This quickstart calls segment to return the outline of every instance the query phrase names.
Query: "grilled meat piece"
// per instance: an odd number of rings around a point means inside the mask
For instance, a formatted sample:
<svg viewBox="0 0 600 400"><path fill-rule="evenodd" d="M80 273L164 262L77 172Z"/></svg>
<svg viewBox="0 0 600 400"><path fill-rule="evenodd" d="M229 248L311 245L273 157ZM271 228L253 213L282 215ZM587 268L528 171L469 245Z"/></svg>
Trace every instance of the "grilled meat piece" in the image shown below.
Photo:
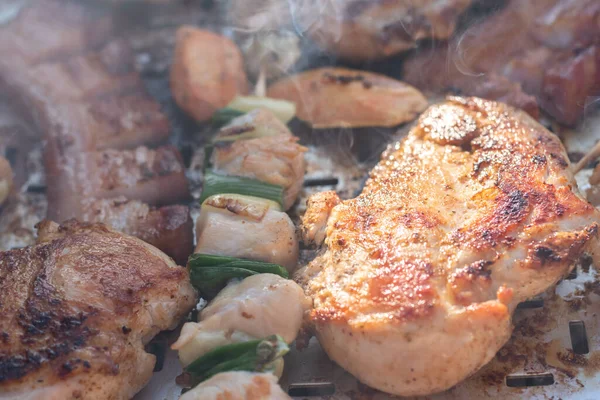
<svg viewBox="0 0 600 400"><path fill-rule="evenodd" d="M74 1L41 0L27 5L16 19L0 27L0 53L12 55L0 59L0 89L9 96L19 113L34 124L45 140L44 159L47 180L48 218L61 221L73 218L96 222L105 222L156 245L181 264L185 262L193 247L193 227L188 208L183 206L169 206L155 210L135 199L146 201L152 205L169 204L186 199L189 195L180 153L171 147L162 147L154 151L138 145L163 143L169 136L169 124L158 103L147 94L140 78L134 69L134 54L127 41L113 35L118 32L107 7L90 7Z"/></svg>
<svg viewBox="0 0 600 400"><path fill-rule="evenodd" d="M3 339L0 343L0 399L129 399L146 384L152 374L156 357L144 351L144 345L161 330L173 328L195 303L195 295L186 270L177 266L159 250L135 238L113 231L105 226L72 222L61 225L46 221L39 225L39 245L0 253L0 301L2 305L0 331Z"/></svg>
<svg viewBox="0 0 600 400"><path fill-rule="evenodd" d="M181 400L218 400L222 399L233 400L292 400L281 388L277 383L277 379L273 374L267 373L255 373L243 371L230 372L220 373L203 382L191 390L182 395Z"/></svg>
<svg viewBox="0 0 600 400"><path fill-rule="evenodd" d="M311 318L320 342L331 358L366 384L387 392L400 395L422 395L442 391L454 385L487 363L508 339L511 332L511 313L517 303L544 291L568 272L586 249L597 246L600 213L578 194L567 156L559 140L525 113L502 104L475 98L453 98L427 110L405 140L389 148L373 171L361 195L337 205L331 201L317 201L312 204L323 209L307 211L315 215L329 213L325 242L327 249L296 276L314 302Z"/></svg>
<svg viewBox="0 0 600 400"><path fill-rule="evenodd" d="M528 94L537 98L541 108L562 123L568 125L576 124L583 113L589 97L600 95L600 59L598 52L600 33L600 4L594 0L543 0L532 2L512 0L507 7L489 18L472 26L451 41L448 46L438 45L432 51L421 51L404 64L404 79L420 89L438 92L456 88L466 95L476 95L495 100L507 101L514 106L531 111L522 104L524 95L517 92L507 98L507 90L486 93L480 87L490 81L497 86L498 76L508 78Z"/></svg>
<svg viewBox="0 0 600 400"><path fill-rule="evenodd" d="M306 163L304 157L307 148L298 144L299 138L293 135L287 127L271 111L264 109L257 109L235 119L229 124L219 131L215 140L226 140L217 144L211 154L211 163L215 172L227 175L241 176L284 187L283 203L284 209L289 209L295 202L303 186ZM230 142L226 141L228 136L243 135L243 134L256 135L252 138Z"/></svg>
<svg viewBox="0 0 600 400"><path fill-rule="evenodd" d="M357 61L383 58L413 48L417 41L428 38L447 39L453 32L458 18L467 7L471 4L473 0L383 0L370 1L362 0L307 0L298 2L297 8L300 15L299 19L302 26L317 44L343 58Z"/></svg>
<svg viewBox="0 0 600 400"><path fill-rule="evenodd" d="M38 0L33 4L24 6L17 17L8 24L0 25L0 54L6 55L10 54L11 58L24 60L29 65L55 60L96 49L105 43L117 30L108 8L90 7L79 1L63 0Z"/></svg>
<svg viewBox="0 0 600 400"><path fill-rule="evenodd" d="M427 99L418 90L407 84L380 74L352 69L323 67L307 71L281 79L270 86L268 92L268 96L295 102L298 118L309 123L314 128L348 127L353 128L380 126L393 127L412 120L427 107Z"/></svg>
<svg viewBox="0 0 600 400"><path fill-rule="evenodd" d="M239 282L232 282L220 292L216 298L200 313L199 322L188 322L183 327L179 338L171 348L178 350L180 359L185 366L207 352L221 345L265 337L276 334L280 336L288 343L292 343L296 338L303 323L304 315L310 303L300 287L294 282L276 275L267 273L250 276Z"/></svg>
<svg viewBox="0 0 600 400"><path fill-rule="evenodd" d="M122 196L132 200L139 200L152 205L162 205L175 203L188 200L190 196L182 158L178 150L171 146L166 146L153 150L142 146L130 151L124 150L106 150L95 153L99 189L97 197L110 198Z"/></svg>
<svg viewBox="0 0 600 400"><path fill-rule="evenodd" d="M243 56L235 43L224 36L190 26L183 26L178 29L176 36L176 43L170 77L170 85L173 96L178 105L191 116L200 121L208 121L217 110L224 107L239 94L242 95L248 93L248 84L244 66Z"/></svg>
<svg viewBox="0 0 600 400"><path fill-rule="evenodd" d="M273 263L283 266L290 272L295 270L298 262L299 248L294 225L289 216L279 208L279 205L268 200L253 197L223 194L209 197L203 204L200 215L196 222L196 230L197 244L194 253L236 257Z"/></svg>
<svg viewBox="0 0 600 400"><path fill-rule="evenodd" d="M139 238L163 251L179 265L186 265L188 256L192 253L194 244L193 222L187 206L179 205L164 206L157 209L152 208L146 204L135 200L129 200L123 197L111 199L105 199L85 201L82 212L78 217L83 221L104 223L119 231Z"/></svg>

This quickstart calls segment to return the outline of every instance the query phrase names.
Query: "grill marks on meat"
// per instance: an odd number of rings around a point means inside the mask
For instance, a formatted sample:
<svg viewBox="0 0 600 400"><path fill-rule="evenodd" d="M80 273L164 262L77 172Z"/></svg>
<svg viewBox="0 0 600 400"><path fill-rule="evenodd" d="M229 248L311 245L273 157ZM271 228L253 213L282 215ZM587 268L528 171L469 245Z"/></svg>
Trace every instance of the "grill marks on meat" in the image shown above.
<svg viewBox="0 0 600 400"><path fill-rule="evenodd" d="M70 222L60 226L46 221L40 224L39 245L0 253L0 303L2 307L0 322L0 386L3 398L58 399L92 398L129 399L146 383L152 374L155 358L144 351L144 344L161 330L172 328L194 304L195 293L189 282L185 269L179 267L158 250L135 238L118 233L102 225L93 225Z"/></svg>
<svg viewBox="0 0 600 400"><path fill-rule="evenodd" d="M510 315L517 303L544 291L572 268L584 250L597 245L600 214L576 192L566 153L559 140L525 113L501 104L474 98L455 97L426 111L404 141L390 147L374 169L361 195L349 201L322 201L323 195L310 203L304 228L308 240L318 240L319 226L326 219L326 250L296 276L314 302L311 318L320 341L331 358L368 385L390 393L407 396L428 394L449 388L487 363L511 335Z"/></svg>
<svg viewBox="0 0 600 400"><path fill-rule="evenodd" d="M156 101L149 97L139 76L134 70L134 54L126 39L108 36L117 31L113 16L104 8L89 7L70 1L41 0L30 5L14 21L0 28L0 35L13 41L0 40L0 51L11 56L0 59L0 88L10 96L24 115L33 121L46 140L44 155L48 188L48 218L59 221L76 218L93 222L107 222L147 239L180 262L186 261L183 253L190 250L193 239L192 227L181 214L187 208L174 206L164 210L151 210L145 203L155 207L189 199L189 192L180 153L172 147L161 147L154 150L137 146L162 143L169 137L169 123ZM28 50L31 45L45 49L36 54ZM125 208L122 196L131 201ZM113 212L106 209L111 206L117 207ZM135 225L125 227L124 221ZM172 216L173 221L164 221ZM120 224L117 217L124 219Z"/></svg>
<svg viewBox="0 0 600 400"><path fill-rule="evenodd" d="M533 2L524 2L512 0L506 8L482 22L471 27L444 46L428 51L422 51L404 64L404 79L419 88L433 91L456 89L462 93L507 102L536 116L536 98L541 108L563 124L574 125L582 115L589 97L600 95L600 4L594 0L544 0Z"/></svg>

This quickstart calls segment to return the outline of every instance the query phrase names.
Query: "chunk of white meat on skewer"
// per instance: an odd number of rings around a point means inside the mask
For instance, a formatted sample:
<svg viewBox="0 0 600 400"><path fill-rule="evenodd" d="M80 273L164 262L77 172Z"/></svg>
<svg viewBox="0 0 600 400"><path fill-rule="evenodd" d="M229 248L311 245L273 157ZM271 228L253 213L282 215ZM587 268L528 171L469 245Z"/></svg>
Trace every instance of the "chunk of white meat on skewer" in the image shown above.
<svg viewBox="0 0 600 400"><path fill-rule="evenodd" d="M269 373L255 373L243 371L232 371L218 374L200 384L181 396L180 400L216 400L220 399L237 400L288 400L292 399L281 389L277 383L277 378L273 375Z"/></svg>
<svg viewBox="0 0 600 400"><path fill-rule="evenodd" d="M295 269L298 261L299 250L295 227L288 215L280 210L279 206L271 201L254 197L229 194L211 196L203 203L200 215L196 224L197 245L194 253L234 257L274 263L282 266L291 272Z"/></svg>
<svg viewBox="0 0 600 400"><path fill-rule="evenodd" d="M288 128L270 111L266 109L257 109L235 119L229 124L220 130L215 139L215 146L211 156L211 163L215 172L226 175L241 176L280 186L284 188L284 209L290 208L297 198L302 187L306 165L304 157L305 147L297 143L299 139L291 134Z"/></svg>
<svg viewBox="0 0 600 400"><path fill-rule="evenodd" d="M273 274L257 274L240 281L234 281L221 291L217 297L200 313L199 322L188 322L183 327L179 339L173 344L172 348L179 351L180 360L184 366L211 350L226 344L264 337L275 334L279 335L288 343L293 342L302 326L305 313L310 306L310 302L299 285L292 281Z"/></svg>

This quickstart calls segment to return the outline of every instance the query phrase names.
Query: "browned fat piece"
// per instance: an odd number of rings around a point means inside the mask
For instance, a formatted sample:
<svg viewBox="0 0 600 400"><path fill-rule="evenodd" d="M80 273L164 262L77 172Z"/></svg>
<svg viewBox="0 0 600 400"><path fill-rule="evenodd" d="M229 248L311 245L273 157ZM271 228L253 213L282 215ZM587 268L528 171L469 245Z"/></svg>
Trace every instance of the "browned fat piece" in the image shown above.
<svg viewBox="0 0 600 400"><path fill-rule="evenodd" d="M453 97L426 110L405 140L389 147L358 198L341 202L328 193L310 201L304 224L304 240L324 241L326 249L296 277L314 301L310 318L322 346L331 358L365 384L386 392L402 396L426 395L450 388L485 365L509 338L512 330L511 315L517 303L545 291L572 268L586 250L597 249L600 213L577 192L567 155L559 139L525 113L500 103L474 98Z"/></svg>

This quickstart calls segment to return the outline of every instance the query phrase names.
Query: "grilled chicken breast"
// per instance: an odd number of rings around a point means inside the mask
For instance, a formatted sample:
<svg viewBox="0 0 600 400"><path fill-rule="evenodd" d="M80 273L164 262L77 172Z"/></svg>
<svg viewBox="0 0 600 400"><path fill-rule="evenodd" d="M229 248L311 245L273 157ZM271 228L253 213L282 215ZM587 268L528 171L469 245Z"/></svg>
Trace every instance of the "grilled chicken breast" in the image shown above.
<svg viewBox="0 0 600 400"><path fill-rule="evenodd" d="M390 147L384 154L359 197L336 204L329 192L309 204L319 209L308 210L304 232L309 240L321 232L317 224L326 221L326 250L298 274L297 278L314 302L310 317L320 342L330 357L366 384L386 392L401 395L423 395L447 389L473 373L490 360L511 335L511 313L518 302L542 292L568 272L583 252L597 246L600 213L578 195L565 150L558 139L526 114L499 103L479 99L455 97L428 109L404 141Z"/></svg>
<svg viewBox="0 0 600 400"><path fill-rule="evenodd" d="M78 399L129 399L146 384L152 374L156 357L145 352L143 346L159 331L174 327L195 304L195 294L185 269L177 266L162 252L138 239L118 233L104 226L71 222L61 225L46 221L41 223L38 245L0 253L0 399L34 399L55 400Z"/></svg>

